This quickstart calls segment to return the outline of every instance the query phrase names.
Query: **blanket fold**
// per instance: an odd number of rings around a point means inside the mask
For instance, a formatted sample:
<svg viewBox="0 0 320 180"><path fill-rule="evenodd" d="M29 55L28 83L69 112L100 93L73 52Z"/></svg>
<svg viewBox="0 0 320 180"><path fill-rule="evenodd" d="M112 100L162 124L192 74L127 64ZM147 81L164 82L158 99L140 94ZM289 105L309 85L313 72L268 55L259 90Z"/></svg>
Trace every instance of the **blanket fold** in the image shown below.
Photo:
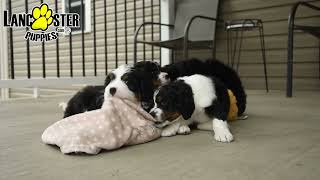
<svg viewBox="0 0 320 180"><path fill-rule="evenodd" d="M42 141L45 143L59 146L62 153L83 152L90 154L95 154L100 153L101 149L112 150L128 145L133 145L148 142L161 136L161 130L155 127L153 117L150 115L137 105L129 101L116 98L107 98L105 101L101 109L87 112L68 117L57 122L48 127L42 134Z"/></svg>

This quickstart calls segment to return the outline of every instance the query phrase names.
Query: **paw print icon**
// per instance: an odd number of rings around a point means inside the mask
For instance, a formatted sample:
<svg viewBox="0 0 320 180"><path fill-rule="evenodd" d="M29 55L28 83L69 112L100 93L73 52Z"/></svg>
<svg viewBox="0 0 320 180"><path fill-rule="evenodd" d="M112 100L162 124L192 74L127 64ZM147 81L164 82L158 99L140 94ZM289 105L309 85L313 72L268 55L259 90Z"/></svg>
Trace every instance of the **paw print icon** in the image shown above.
<svg viewBox="0 0 320 180"><path fill-rule="evenodd" d="M52 11L53 10L49 9L47 4L43 4L39 7L37 7L33 8L32 13L33 18L35 19L32 24L31 29L34 30L40 30L44 31L48 29L48 28L52 23L53 22Z"/></svg>

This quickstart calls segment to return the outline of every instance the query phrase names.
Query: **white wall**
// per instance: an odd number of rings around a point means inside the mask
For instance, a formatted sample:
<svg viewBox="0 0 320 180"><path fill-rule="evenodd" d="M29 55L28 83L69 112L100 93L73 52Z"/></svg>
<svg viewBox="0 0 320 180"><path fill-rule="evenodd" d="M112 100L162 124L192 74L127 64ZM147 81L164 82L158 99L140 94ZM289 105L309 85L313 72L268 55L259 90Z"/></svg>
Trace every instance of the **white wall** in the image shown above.
<svg viewBox="0 0 320 180"><path fill-rule="evenodd" d="M8 77L8 52L7 33L7 29L4 28L3 23L1 18L0 29L0 79L7 79ZM4 100L8 98L8 89L6 88L2 88L0 92L1 99ZM5 2L7 1L1 1L0 6L0 12L2 13L5 9Z"/></svg>

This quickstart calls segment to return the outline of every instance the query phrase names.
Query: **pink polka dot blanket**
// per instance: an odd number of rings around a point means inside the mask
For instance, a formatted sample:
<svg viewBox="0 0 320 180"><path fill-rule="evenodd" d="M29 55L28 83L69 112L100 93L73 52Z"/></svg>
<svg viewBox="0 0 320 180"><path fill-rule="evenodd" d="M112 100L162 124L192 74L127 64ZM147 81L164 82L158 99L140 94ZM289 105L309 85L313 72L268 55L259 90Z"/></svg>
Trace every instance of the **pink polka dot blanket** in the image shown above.
<svg viewBox="0 0 320 180"><path fill-rule="evenodd" d="M58 121L47 128L42 135L42 141L45 143L59 146L62 153L82 152L90 154L95 154L100 153L101 149L112 150L128 145L132 145L144 143L159 138L162 131L154 126L154 118L137 105L129 101L116 98L107 98L105 101L101 109L74 115Z"/></svg>

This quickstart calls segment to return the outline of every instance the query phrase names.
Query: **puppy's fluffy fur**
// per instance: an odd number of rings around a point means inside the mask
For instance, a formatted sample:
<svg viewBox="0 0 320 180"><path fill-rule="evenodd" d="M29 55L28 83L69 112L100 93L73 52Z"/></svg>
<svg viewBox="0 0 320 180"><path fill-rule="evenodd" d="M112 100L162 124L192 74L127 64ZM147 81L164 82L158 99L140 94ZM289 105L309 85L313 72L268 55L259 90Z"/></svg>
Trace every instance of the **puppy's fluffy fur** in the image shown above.
<svg viewBox="0 0 320 180"><path fill-rule="evenodd" d="M182 134L190 132L189 124L196 123L200 129L206 124L212 124L213 131L215 132L215 140L223 142L232 142L233 137L229 130L228 125L226 121L229 110L230 103L227 88L220 80L214 77L209 77L197 74L196 75L181 77L175 81L161 87L154 95L154 106L149 113L159 122L163 122L167 120L173 120L180 116L180 118L170 125L165 128L162 133L163 136L171 136L177 133Z"/></svg>
<svg viewBox="0 0 320 180"><path fill-rule="evenodd" d="M75 94L69 101L64 112L64 118L69 116L87 111L94 110L98 108L96 107L101 107L103 103L104 99L104 86L87 86Z"/></svg>
<svg viewBox="0 0 320 180"><path fill-rule="evenodd" d="M143 107L148 108L147 106L151 103L155 87L153 86L154 80L151 73L144 70L138 69L134 67L126 68L128 67L120 67L109 74L112 78L105 89L104 97L108 97L115 96L123 99L127 99L131 101L136 103L140 102L143 103Z"/></svg>
<svg viewBox="0 0 320 180"><path fill-rule="evenodd" d="M161 78L164 74L160 72L160 66L156 63L150 61L138 62L133 66L123 65L112 71L106 78L104 86L90 86L86 87L80 91L73 97L70 99L64 112L64 118L69 116L87 111L101 108L103 102L105 97L113 96L125 99L128 99L136 103L141 103L141 106L148 112L153 105L153 95L155 88L157 88L162 81Z"/></svg>
<svg viewBox="0 0 320 180"><path fill-rule="evenodd" d="M221 80L226 86L226 87L232 91L237 99L238 115L242 115L246 108L246 94L241 81L237 73L233 69L228 66L217 60L212 59L204 61L201 61L197 59L189 59L191 60L182 61L172 64L163 67L160 71L167 72L170 79L172 81L176 80L179 77L185 76L189 76L195 74L200 74L208 76L213 76Z"/></svg>

